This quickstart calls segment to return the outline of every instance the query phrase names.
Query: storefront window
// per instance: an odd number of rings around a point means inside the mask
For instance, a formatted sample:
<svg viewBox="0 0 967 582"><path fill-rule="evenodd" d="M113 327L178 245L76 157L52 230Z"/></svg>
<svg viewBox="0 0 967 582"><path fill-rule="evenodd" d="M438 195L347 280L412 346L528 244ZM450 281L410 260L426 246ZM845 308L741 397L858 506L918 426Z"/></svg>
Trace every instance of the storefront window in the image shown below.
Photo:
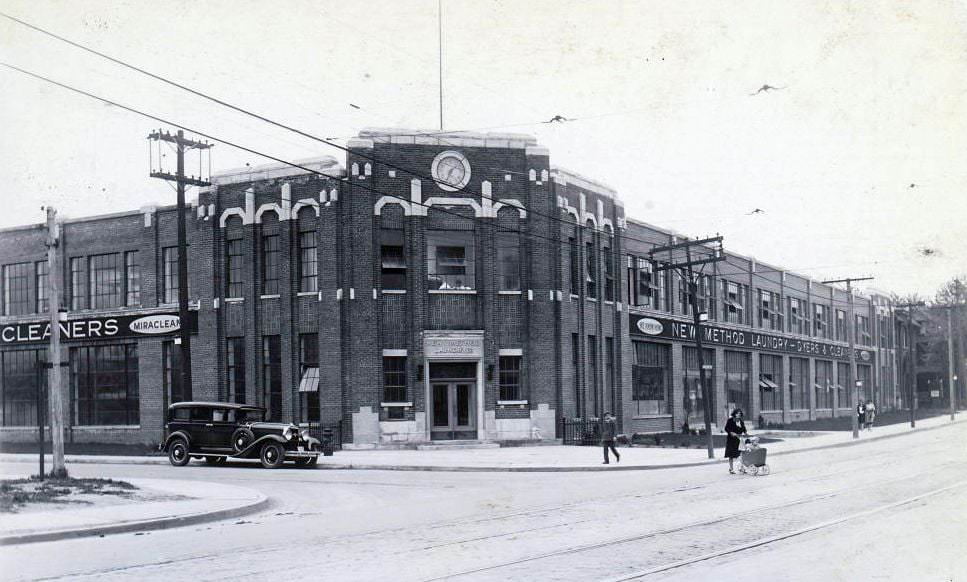
<svg viewBox="0 0 967 582"><path fill-rule="evenodd" d="M874 387L872 383L872 367L868 365L857 365L857 380L859 384L857 387L857 393L860 401L865 402L873 398L874 392Z"/></svg>
<svg viewBox="0 0 967 582"><path fill-rule="evenodd" d="M816 409L828 409L832 408L835 386L833 382L832 371L832 362L819 360L814 361L815 371L815 378L814 385Z"/></svg>
<svg viewBox="0 0 967 582"><path fill-rule="evenodd" d="M658 415L670 413L671 391L671 381L669 361L669 346L655 343L637 341L633 342L635 353L632 370L632 400L635 415Z"/></svg>
<svg viewBox="0 0 967 582"><path fill-rule="evenodd" d="M87 426L139 425L139 398L138 353L136 344L112 345L72 348L70 354L72 393L75 425Z"/></svg>
<svg viewBox="0 0 967 582"><path fill-rule="evenodd" d="M37 426L37 391L46 387L47 371L40 366L46 359L46 350L13 350L0 352L0 363L2 367L0 390L2 390L2 426Z"/></svg>
<svg viewBox="0 0 967 582"><path fill-rule="evenodd" d="M750 354L743 352L725 351L725 387L727 403L727 412L730 413L737 408L742 409L747 416L751 412L750 399Z"/></svg>
<svg viewBox="0 0 967 582"><path fill-rule="evenodd" d="M760 354L760 375L759 380L760 402L760 409L763 411L779 411L783 409L783 401L781 384L782 380L782 358L779 356Z"/></svg>
<svg viewBox="0 0 967 582"><path fill-rule="evenodd" d="M809 409L808 395L809 377L809 363L807 359L799 358L789 358L789 380L790 402L791 409L796 410Z"/></svg>
<svg viewBox="0 0 967 582"><path fill-rule="evenodd" d="M683 346L683 356L684 360L683 375L684 385L683 406L689 426L694 427L704 423L704 412L706 403L700 381L700 369L698 359L698 352L695 347ZM714 397L715 355L714 350L703 348L703 362L705 366L711 366L705 370L705 385L710 399L709 403L712 421L715 422L714 409Z"/></svg>
<svg viewBox="0 0 967 582"><path fill-rule="evenodd" d="M837 404L838 408L849 408L852 406L850 398L850 387L852 383L849 364L841 362L837 363L837 381L836 385L837 391Z"/></svg>

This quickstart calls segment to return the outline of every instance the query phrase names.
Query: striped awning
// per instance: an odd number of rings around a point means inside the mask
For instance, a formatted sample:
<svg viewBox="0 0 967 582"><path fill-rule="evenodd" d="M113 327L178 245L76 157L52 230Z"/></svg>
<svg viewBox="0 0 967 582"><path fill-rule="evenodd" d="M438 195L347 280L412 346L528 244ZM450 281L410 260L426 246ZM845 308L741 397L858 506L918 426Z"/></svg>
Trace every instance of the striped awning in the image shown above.
<svg viewBox="0 0 967 582"><path fill-rule="evenodd" d="M319 372L318 368L306 368L301 379L299 387L299 392L318 392Z"/></svg>
<svg viewBox="0 0 967 582"><path fill-rule="evenodd" d="M761 389L772 390L779 388L777 384L770 380L766 378L760 378L759 386Z"/></svg>

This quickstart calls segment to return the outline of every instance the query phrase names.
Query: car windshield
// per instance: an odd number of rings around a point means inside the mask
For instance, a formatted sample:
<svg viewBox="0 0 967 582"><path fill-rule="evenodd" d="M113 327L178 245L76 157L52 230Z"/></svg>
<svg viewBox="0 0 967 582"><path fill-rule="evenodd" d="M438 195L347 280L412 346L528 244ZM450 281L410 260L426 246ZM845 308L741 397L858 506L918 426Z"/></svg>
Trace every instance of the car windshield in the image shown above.
<svg viewBox="0 0 967 582"><path fill-rule="evenodd" d="M235 413L236 422L240 423L251 422L258 422L262 420L263 412L257 409L237 409Z"/></svg>

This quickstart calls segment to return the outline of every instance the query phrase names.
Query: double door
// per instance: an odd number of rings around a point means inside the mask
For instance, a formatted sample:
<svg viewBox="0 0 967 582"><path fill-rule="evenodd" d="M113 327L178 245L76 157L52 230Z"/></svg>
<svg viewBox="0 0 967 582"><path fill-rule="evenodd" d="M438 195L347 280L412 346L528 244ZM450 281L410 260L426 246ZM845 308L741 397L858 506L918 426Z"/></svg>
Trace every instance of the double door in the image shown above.
<svg viewBox="0 0 967 582"><path fill-rule="evenodd" d="M476 383L472 381L455 381L431 381L432 414L431 439L437 440L477 439L475 394Z"/></svg>

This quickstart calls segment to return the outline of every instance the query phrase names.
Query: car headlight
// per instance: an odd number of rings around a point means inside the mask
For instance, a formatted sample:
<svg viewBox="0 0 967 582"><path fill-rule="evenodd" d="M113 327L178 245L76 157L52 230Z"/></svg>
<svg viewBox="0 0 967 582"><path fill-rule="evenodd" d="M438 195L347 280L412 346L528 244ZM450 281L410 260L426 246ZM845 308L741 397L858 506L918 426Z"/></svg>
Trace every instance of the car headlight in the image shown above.
<svg viewBox="0 0 967 582"><path fill-rule="evenodd" d="M310 434L308 430L302 430L300 434L301 439L307 442L310 438Z"/></svg>
<svg viewBox="0 0 967 582"><path fill-rule="evenodd" d="M292 432L290 427L286 427L283 432L282 435L284 439L288 440L292 438L293 436Z"/></svg>

